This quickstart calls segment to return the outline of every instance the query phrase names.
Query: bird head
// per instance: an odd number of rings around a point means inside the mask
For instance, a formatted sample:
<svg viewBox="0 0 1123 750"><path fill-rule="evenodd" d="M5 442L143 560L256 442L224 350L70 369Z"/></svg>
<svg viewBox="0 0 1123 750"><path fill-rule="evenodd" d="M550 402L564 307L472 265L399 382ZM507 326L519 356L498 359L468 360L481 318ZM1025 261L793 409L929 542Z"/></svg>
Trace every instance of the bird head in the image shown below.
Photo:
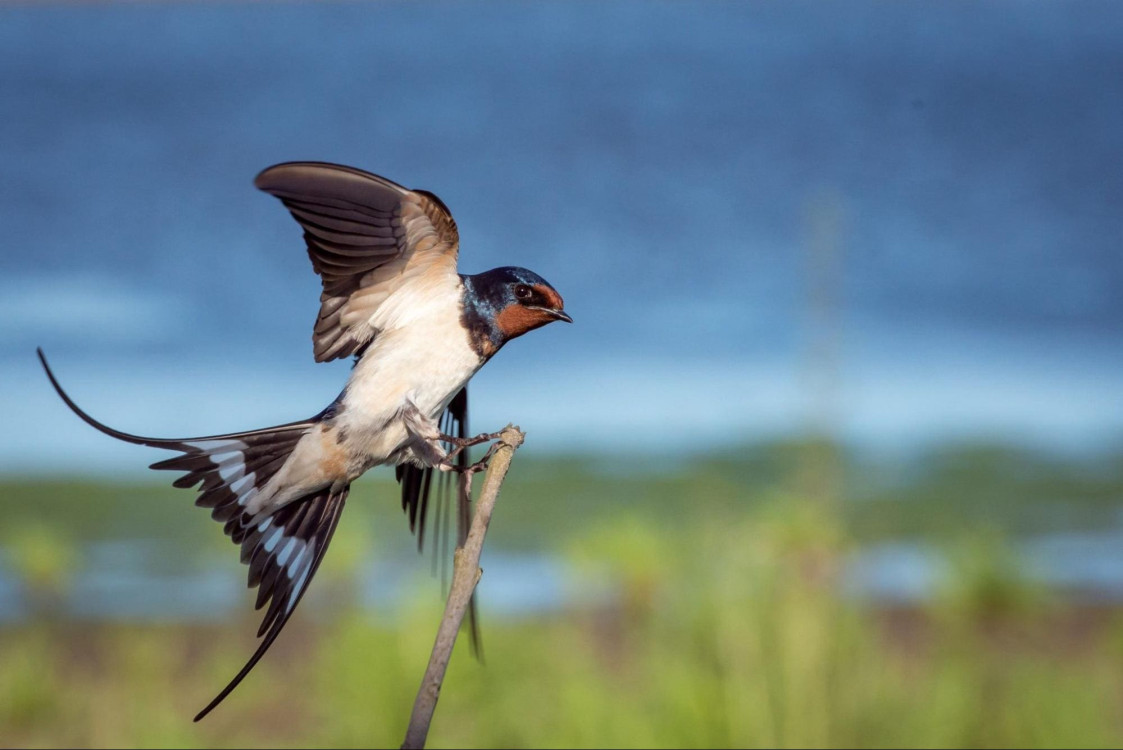
<svg viewBox="0 0 1123 750"><path fill-rule="evenodd" d="M563 298L545 279L530 270L517 267L501 267L465 278L468 297L476 315L490 328L490 337L496 348L516 337L554 321L573 322L565 311Z"/></svg>

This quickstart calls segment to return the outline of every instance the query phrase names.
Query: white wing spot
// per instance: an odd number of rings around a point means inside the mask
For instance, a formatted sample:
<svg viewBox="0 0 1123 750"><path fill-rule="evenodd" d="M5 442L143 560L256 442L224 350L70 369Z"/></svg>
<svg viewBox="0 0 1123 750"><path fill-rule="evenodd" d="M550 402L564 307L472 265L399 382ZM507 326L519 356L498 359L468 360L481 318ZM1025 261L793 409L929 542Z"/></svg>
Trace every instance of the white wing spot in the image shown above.
<svg viewBox="0 0 1123 750"><path fill-rule="evenodd" d="M294 556L287 566L287 575L290 580L294 578L296 572L299 568L301 562L311 549L311 545L303 544L302 548L299 553Z"/></svg>
<svg viewBox="0 0 1123 750"><path fill-rule="evenodd" d="M242 496L247 488L252 488L255 477L255 473L251 473L229 485L230 491L238 496ZM240 498L239 502L241 503L245 498Z"/></svg>
<svg viewBox="0 0 1123 750"><path fill-rule="evenodd" d="M304 569L297 582L294 586L287 605L286 610L291 611L298 597L307 578L311 568L312 557L309 557L304 566Z"/></svg>
<svg viewBox="0 0 1123 750"><path fill-rule="evenodd" d="M203 441L187 442L183 444L205 452L212 457L234 451L241 451L246 448L245 444L237 440L226 440L222 441L209 440Z"/></svg>
<svg viewBox="0 0 1123 750"><path fill-rule="evenodd" d="M245 465L241 458L241 453L236 453L237 459L229 459L218 466L218 472L223 481L229 484L243 476Z"/></svg>
<svg viewBox="0 0 1123 750"><path fill-rule="evenodd" d="M244 506L248 504L258 493L258 487L253 487L247 492L242 496L238 499L238 504Z"/></svg>
<svg viewBox="0 0 1123 750"><path fill-rule="evenodd" d="M271 553L276 546L281 537L283 532L283 528L277 528L272 534L271 536L264 546L267 553Z"/></svg>
<svg viewBox="0 0 1123 750"><path fill-rule="evenodd" d="M288 540L288 542L279 554L277 560L277 565L284 566L291 553L299 541L297 538L293 537Z"/></svg>

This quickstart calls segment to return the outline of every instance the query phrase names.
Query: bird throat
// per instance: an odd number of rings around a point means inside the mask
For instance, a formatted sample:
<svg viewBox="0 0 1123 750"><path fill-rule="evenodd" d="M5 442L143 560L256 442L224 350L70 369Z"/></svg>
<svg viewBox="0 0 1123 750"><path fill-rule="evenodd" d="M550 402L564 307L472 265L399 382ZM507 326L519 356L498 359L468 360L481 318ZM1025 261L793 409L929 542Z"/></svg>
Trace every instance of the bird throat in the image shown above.
<svg viewBox="0 0 1123 750"><path fill-rule="evenodd" d="M498 311L495 304L478 294L470 276L462 276L464 288L460 320L467 333L470 346L485 363L506 343L507 338L497 324L496 319Z"/></svg>

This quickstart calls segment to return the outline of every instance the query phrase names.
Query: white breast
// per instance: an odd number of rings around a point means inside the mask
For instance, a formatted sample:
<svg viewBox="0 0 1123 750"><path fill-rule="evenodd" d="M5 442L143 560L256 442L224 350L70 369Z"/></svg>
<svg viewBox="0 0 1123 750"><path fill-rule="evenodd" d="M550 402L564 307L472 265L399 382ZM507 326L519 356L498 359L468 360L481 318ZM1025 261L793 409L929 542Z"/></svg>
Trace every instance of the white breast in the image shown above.
<svg viewBox="0 0 1123 750"><path fill-rule="evenodd" d="M376 463L398 449L407 439L405 429L395 417L408 399L426 416L437 419L452 398L481 366L480 358L471 347L467 333L460 322L460 303L462 292L458 276L453 283L445 276L434 275L425 283L413 283L388 298L379 309L374 322L380 331L353 371L345 393L341 418Z"/></svg>

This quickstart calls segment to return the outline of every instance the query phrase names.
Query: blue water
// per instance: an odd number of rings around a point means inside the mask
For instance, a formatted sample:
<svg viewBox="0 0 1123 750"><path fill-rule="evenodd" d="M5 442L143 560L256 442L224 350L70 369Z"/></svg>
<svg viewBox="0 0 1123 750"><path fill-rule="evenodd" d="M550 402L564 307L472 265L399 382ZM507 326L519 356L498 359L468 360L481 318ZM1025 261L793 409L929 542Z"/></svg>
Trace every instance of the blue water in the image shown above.
<svg viewBox="0 0 1123 750"><path fill-rule="evenodd" d="M121 539L79 545L79 563L58 593L52 614L78 620L195 621L220 621L251 614L256 593L246 590L245 571L241 566L185 564L186 555L176 555L173 564L167 543L138 539ZM602 602L614 594L617 583L611 580L585 581L560 559L539 555L517 554L488 550L480 562L486 574L478 594L490 616L509 618L539 615L567 607L581 607ZM344 592L360 609L374 616L392 617L429 595L439 602L447 592L447 575L443 581L430 574L430 562L413 555L408 557L372 556L362 563L354 578L336 582L334 595ZM0 547L0 625L20 622L36 614L36 598L25 588L13 560ZM325 595L323 585L310 587L308 596L314 600ZM314 614L320 609L315 606L304 610Z"/></svg>
<svg viewBox="0 0 1123 750"><path fill-rule="evenodd" d="M441 195L460 223L463 271L515 263L533 268L559 288L577 324L547 328L513 344L478 376L472 399L477 427L519 422L530 434L529 448L699 449L826 425L849 439L890 446L965 436L1034 441L1086 450L1123 437L1123 168L1123 6L1116 3L380 3L364 4L81 4L0 6L0 410L14 427L0 435L0 471L139 471L151 458L99 436L64 411L37 370L32 350L42 344L78 402L118 427L148 434L204 434L289 421L318 412L339 390L348 366L311 363L310 331L319 293L295 225L277 202L250 185L257 171L280 160L313 159L351 163Z"/></svg>
<svg viewBox="0 0 1123 750"><path fill-rule="evenodd" d="M77 620L218 621L249 614L254 594L246 591L244 569L238 566L198 566L170 565L167 545L140 539L96 542L81 547L80 559L54 613ZM606 604L621 595L621 583L610 570L579 570L561 559L547 555L506 553L488 549L481 560L484 571L478 594L487 618L513 619ZM1109 604L1123 603L1123 529L1110 529L1092 533L1060 533L1023 539L1011 548L1011 560L1020 582L1046 587L1052 593L1074 602ZM887 542L860 549L845 558L839 572L839 593L878 605L921 605L955 589L959 583L953 559L935 545L912 542ZM440 582L428 576L428 563L417 557L375 557L365 560L354 579L335 586L365 612L376 617L393 618L430 593L435 601L443 595ZM24 621L35 613L35 600L27 594L13 566L0 549L0 624ZM313 606L304 610L318 617L333 609ZM312 586L308 592L312 601L324 595L320 587Z"/></svg>

